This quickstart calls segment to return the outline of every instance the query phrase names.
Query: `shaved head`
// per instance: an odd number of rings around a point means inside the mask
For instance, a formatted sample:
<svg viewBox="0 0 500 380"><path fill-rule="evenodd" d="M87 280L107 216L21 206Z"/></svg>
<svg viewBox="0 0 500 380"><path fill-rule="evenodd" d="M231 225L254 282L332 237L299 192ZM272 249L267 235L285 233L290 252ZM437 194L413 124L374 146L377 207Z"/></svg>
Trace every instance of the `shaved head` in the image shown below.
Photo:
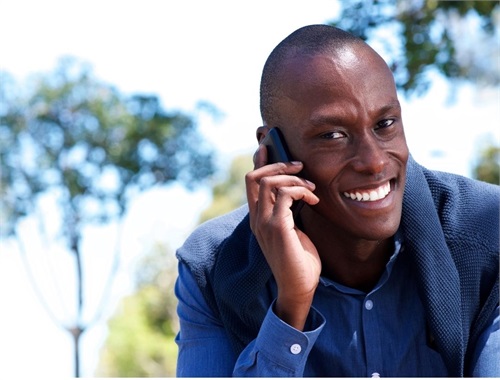
<svg viewBox="0 0 500 380"><path fill-rule="evenodd" d="M261 78L260 97L260 106L261 116L264 124L272 127L279 122L279 115L276 115L275 101L279 99L282 94L282 82L281 77L286 61L297 56L314 55L327 53L332 55L348 46L359 45L371 49L364 41L357 37L340 29L331 26L323 25L309 25L301 28L292 33L276 46L266 61Z"/></svg>

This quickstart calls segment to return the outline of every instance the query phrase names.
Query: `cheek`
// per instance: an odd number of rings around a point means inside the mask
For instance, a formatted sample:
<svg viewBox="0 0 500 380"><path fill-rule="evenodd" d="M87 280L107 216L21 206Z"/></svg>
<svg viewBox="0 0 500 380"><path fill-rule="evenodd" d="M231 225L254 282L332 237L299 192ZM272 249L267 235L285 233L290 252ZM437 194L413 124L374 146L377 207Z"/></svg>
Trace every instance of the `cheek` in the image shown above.
<svg viewBox="0 0 500 380"><path fill-rule="evenodd" d="M307 156L304 153L302 160L304 164L304 168L301 174L306 179L314 183L316 187L315 194L330 197L332 192L338 193L338 184L341 174L345 171L346 161L343 160L341 155L326 151L324 149L317 152L310 148L308 152L315 152Z"/></svg>
<svg viewBox="0 0 500 380"><path fill-rule="evenodd" d="M304 169L302 173L304 177L315 184L316 188L314 192L320 199L319 208L327 207L330 208L335 207L339 201L339 196L338 179L340 176L339 164L332 161L334 160L329 160L327 161L323 161L324 163L320 165L317 164L313 166L305 164Z"/></svg>
<svg viewBox="0 0 500 380"><path fill-rule="evenodd" d="M400 137L395 140L395 144L393 144L393 150L395 154L401 161L405 163L408 159L409 155L409 149L406 140L404 132L404 130L402 130L399 136Z"/></svg>
<svg viewBox="0 0 500 380"><path fill-rule="evenodd" d="M307 179L311 181L315 184L318 191L322 188L326 188L331 186L331 182L334 182L340 171L337 169L339 166L331 157L327 158L323 157L312 157L303 160L304 168L301 174Z"/></svg>
<svg viewBox="0 0 500 380"><path fill-rule="evenodd" d="M407 162L409 157L409 150L407 145L406 144L406 140L404 143L404 150L402 152L402 161L404 162L405 166Z"/></svg>

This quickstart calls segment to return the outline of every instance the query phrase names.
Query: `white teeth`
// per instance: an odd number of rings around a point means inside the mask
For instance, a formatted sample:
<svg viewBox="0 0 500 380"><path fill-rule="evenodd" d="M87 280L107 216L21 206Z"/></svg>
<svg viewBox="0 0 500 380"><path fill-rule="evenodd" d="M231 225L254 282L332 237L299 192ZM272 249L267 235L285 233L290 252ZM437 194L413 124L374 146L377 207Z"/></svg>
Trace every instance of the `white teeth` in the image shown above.
<svg viewBox="0 0 500 380"><path fill-rule="evenodd" d="M379 199L383 199L384 198L386 194L385 192L385 188L383 187L382 187L378 189L377 195Z"/></svg>
<svg viewBox="0 0 500 380"><path fill-rule="evenodd" d="M384 185L383 185L376 189L371 190L364 192L357 191L352 193L348 192L344 192L344 196L353 200L362 201L376 201L385 198L390 192L390 183L388 182Z"/></svg>

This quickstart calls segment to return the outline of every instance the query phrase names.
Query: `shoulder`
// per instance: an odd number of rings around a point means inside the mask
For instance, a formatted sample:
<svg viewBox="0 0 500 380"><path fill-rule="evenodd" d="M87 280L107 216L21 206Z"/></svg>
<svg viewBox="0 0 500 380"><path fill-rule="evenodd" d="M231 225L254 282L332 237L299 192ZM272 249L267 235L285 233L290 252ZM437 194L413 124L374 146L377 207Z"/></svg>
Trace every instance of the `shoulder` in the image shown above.
<svg viewBox="0 0 500 380"><path fill-rule="evenodd" d="M424 169L424 173L443 227L445 234L451 237L460 237L479 242L498 242L499 224L500 186L495 185L449 173L432 171Z"/></svg>
<svg viewBox="0 0 500 380"><path fill-rule="evenodd" d="M248 207L245 205L229 213L210 220L202 224L196 228L177 251L176 255L179 261L186 263L192 269L192 265L199 266L211 266L215 258L216 253L229 236L233 235L238 227L248 214Z"/></svg>
<svg viewBox="0 0 500 380"><path fill-rule="evenodd" d="M421 202L424 202L425 194L430 194L430 198L443 226L467 234L481 232L491 233L498 237L500 196L500 186L476 180L455 174L430 170L419 165L411 158L408 165L406 194L412 193L405 199L415 207L422 207Z"/></svg>

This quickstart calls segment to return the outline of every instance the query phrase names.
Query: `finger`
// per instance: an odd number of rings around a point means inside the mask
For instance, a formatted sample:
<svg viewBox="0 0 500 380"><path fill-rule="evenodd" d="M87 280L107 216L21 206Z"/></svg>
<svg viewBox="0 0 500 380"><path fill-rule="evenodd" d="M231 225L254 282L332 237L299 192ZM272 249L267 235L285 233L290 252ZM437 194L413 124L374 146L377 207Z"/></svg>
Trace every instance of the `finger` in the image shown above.
<svg viewBox="0 0 500 380"><path fill-rule="evenodd" d="M269 193L272 192L277 193L281 188L294 187L302 187L314 192L315 184L303 178L294 175L283 174L279 175L266 176L261 178L257 180L259 187L259 192Z"/></svg>
<svg viewBox="0 0 500 380"><path fill-rule="evenodd" d="M279 189L275 195L275 198L273 210L273 214L276 216L287 216L291 214L291 208L294 202L302 201L310 205L314 205L319 202L319 198L310 190L306 188L298 186L292 187L283 187Z"/></svg>
<svg viewBox="0 0 500 380"><path fill-rule="evenodd" d="M279 175L291 177L288 180L292 179L292 183L284 181L282 185L287 186L296 185L309 186L312 184L292 174L298 174L302 168L302 162L290 162L288 163L277 163L263 166L246 174L245 178L247 198L250 213L255 213L262 179L266 177L268 181L271 177L279 177ZM279 187L279 183L273 182L273 186ZM278 178L278 182L284 179L282 178ZM258 150L257 156L259 156Z"/></svg>
<svg viewBox="0 0 500 380"><path fill-rule="evenodd" d="M310 205L314 205L318 203L319 199L310 189L300 186L285 187L275 188L269 192L262 191L259 195L259 199L257 202L255 217L251 219L251 228L256 236L264 236L271 231L290 231L295 229L295 221L293 216L292 205L297 201L303 201Z"/></svg>
<svg viewBox="0 0 500 380"><path fill-rule="evenodd" d="M281 218L289 215L291 206L295 200L303 200L307 203L313 205L319 202L319 198L312 192L315 188L314 184L310 182L295 176L274 176L272 177L266 177L261 180L260 185L258 199L255 203L254 215L258 215L260 221L267 220L273 216L279 215Z"/></svg>
<svg viewBox="0 0 500 380"><path fill-rule="evenodd" d="M294 175L274 175L262 177L258 176L254 171L255 178L251 174L247 178L248 181L247 186L247 195L249 206L252 210L251 211L256 215L259 210L257 208L268 207L268 200L273 204L278 190L284 187L302 187L312 192L315 188L315 185L309 181Z"/></svg>
<svg viewBox="0 0 500 380"><path fill-rule="evenodd" d="M267 164L258 168L254 169L255 175L257 177L263 177L279 175L295 175L299 173L303 168L302 162L298 161L292 161L290 162L278 162L270 164Z"/></svg>

